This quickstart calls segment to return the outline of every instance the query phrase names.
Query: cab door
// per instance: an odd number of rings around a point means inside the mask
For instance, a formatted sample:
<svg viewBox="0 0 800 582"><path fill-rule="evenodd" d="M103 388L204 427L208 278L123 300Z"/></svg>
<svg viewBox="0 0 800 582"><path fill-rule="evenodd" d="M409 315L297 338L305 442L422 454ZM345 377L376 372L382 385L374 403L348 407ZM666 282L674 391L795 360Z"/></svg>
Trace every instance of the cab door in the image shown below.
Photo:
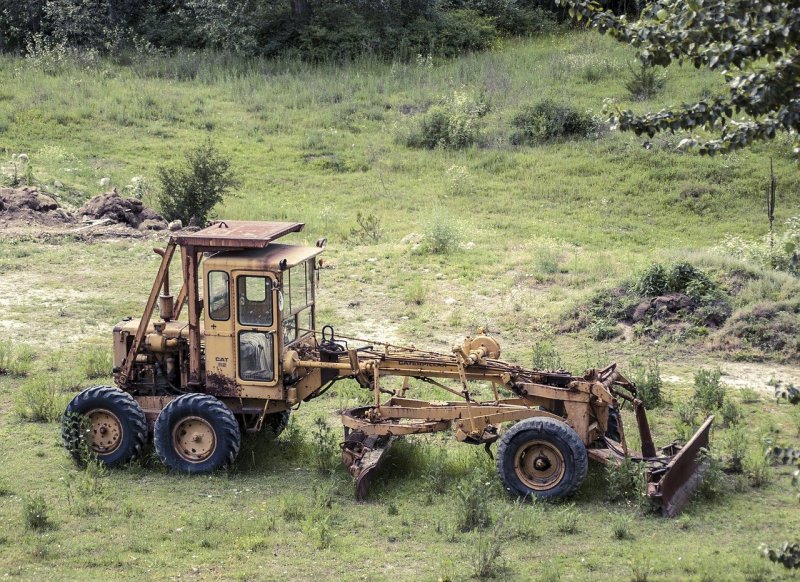
<svg viewBox="0 0 800 582"><path fill-rule="evenodd" d="M233 289L230 274L223 270L210 270L205 273L204 288L204 325L206 388L209 393L220 396L237 396L235 355L233 338L234 334L234 316L232 304Z"/></svg>
<svg viewBox="0 0 800 582"><path fill-rule="evenodd" d="M278 398L283 396L274 392L280 381L277 329L279 320L277 304L278 291L275 277L271 274L260 272L234 271L235 304L234 308L236 322L233 340L235 349L236 373L236 380L242 387L242 396L262 398Z"/></svg>

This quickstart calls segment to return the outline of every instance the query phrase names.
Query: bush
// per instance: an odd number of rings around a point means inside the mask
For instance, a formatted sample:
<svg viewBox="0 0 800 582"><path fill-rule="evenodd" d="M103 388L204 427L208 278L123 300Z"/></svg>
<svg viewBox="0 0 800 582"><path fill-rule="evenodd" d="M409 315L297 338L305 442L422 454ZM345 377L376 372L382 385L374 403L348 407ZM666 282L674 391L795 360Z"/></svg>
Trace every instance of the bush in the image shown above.
<svg viewBox="0 0 800 582"><path fill-rule="evenodd" d="M172 220L180 219L184 224L194 223L200 225L204 225L210 213L217 204L223 201L229 190L238 186L240 182L235 176L230 166L230 159L219 153L210 141L185 154L186 164L183 168L161 166L158 171L161 184L161 190L156 199L165 217Z"/></svg>
<svg viewBox="0 0 800 582"><path fill-rule="evenodd" d="M772 479L768 459L764 454L758 454L754 452L747 455L744 460L743 467L745 472L752 487L758 488L770 483Z"/></svg>
<svg viewBox="0 0 800 582"><path fill-rule="evenodd" d="M23 517L26 528L33 531L42 531L52 528L52 523L48 515L48 507L43 495L34 495L23 498Z"/></svg>
<svg viewBox="0 0 800 582"><path fill-rule="evenodd" d="M684 293L694 299L699 300L719 289L706 273L689 263L679 262L666 267L662 264L654 263L644 270L632 284L632 290L642 297L653 297L672 292Z"/></svg>
<svg viewBox="0 0 800 582"><path fill-rule="evenodd" d="M329 474L333 472L336 466L337 462L336 454L338 450L338 444L336 436L324 417L318 417L314 423L314 428L312 432L312 449L315 463L319 472L325 474Z"/></svg>
<svg viewBox="0 0 800 582"><path fill-rule="evenodd" d="M586 137L596 129L596 124L591 115L581 112L569 105L560 104L552 100L543 100L535 105L525 108L515 115L511 122L513 129L511 136L511 143L515 145L535 145L555 139L566 137Z"/></svg>
<svg viewBox="0 0 800 582"><path fill-rule="evenodd" d="M558 370L564 368L558 350L550 338L536 341L533 346L532 366L534 369L549 370Z"/></svg>
<svg viewBox="0 0 800 582"><path fill-rule="evenodd" d="M472 474L462 480L457 489L457 503L456 507L457 517L457 527L462 533L478 529L483 529L491 525L491 518L489 508L490 485L485 481L485 477L479 470L475 470Z"/></svg>
<svg viewBox="0 0 800 582"><path fill-rule="evenodd" d="M436 210L431 216L425 227L419 249L424 252L432 254L446 254L456 249L460 241L460 233L458 228L448 216L440 210Z"/></svg>
<svg viewBox="0 0 800 582"><path fill-rule="evenodd" d="M6 374L18 377L22 377L26 376L30 373L34 359L36 355L34 350L29 346L21 344L14 346L11 344L0 340L0 375Z"/></svg>
<svg viewBox="0 0 800 582"><path fill-rule="evenodd" d="M560 510L556 521L558 532L567 535L575 534L579 532L579 516L574 504L570 504L561 510Z"/></svg>
<svg viewBox="0 0 800 582"><path fill-rule="evenodd" d="M659 407L663 402L661 391L663 386L663 382L660 375L660 366L657 358L651 355L645 363L638 357L633 358L630 365L631 371L631 377L636 385L638 398L641 399L647 408L651 409Z"/></svg>
<svg viewBox="0 0 800 582"><path fill-rule="evenodd" d="M642 497L646 495L646 468L643 463L636 462L629 458L625 458L618 466L610 462L606 467L607 497L609 501L640 501Z"/></svg>
<svg viewBox="0 0 800 582"><path fill-rule="evenodd" d="M744 429L738 426L734 426L726 431L723 435L723 446L729 458L729 469L735 473L741 473L743 469L743 461L747 455L748 445L747 435Z"/></svg>
<svg viewBox="0 0 800 582"><path fill-rule="evenodd" d="M489 112L489 105L481 98L476 98L463 91L456 91L450 96L443 99L422 116L415 131L404 137L405 144L409 147L433 149L438 147L456 149L468 147L478 141L480 129L478 120Z"/></svg>
<svg viewBox="0 0 800 582"><path fill-rule="evenodd" d="M663 91L666 84L666 74L662 71L657 71L655 67L642 63L637 67L630 66L630 76L625 83L625 87L633 100L639 101L643 101L651 98Z"/></svg>
<svg viewBox="0 0 800 582"><path fill-rule="evenodd" d="M704 413L709 414L723 406L725 395L725 387L720 383L721 371L719 368L708 370L702 368L694 374L694 401L697 405Z"/></svg>
<svg viewBox="0 0 800 582"><path fill-rule="evenodd" d="M112 364L111 353L105 348L93 346L85 351L81 358L81 363L83 368L83 372L86 378L91 379L106 377L111 376Z"/></svg>
<svg viewBox="0 0 800 582"><path fill-rule="evenodd" d="M14 405L16 415L22 420L33 422L55 422L59 419L67 403L67 395L62 394L59 385L59 378L48 375L32 377L22 384L16 394Z"/></svg>

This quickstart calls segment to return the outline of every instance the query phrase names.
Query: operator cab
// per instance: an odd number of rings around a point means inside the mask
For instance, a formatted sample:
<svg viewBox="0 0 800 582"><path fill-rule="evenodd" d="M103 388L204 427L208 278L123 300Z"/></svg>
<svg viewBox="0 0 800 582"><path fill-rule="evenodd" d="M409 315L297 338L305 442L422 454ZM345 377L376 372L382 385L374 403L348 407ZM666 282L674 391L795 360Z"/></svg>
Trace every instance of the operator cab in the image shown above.
<svg viewBox="0 0 800 582"><path fill-rule="evenodd" d="M318 276L317 257L324 248L271 243L266 248L208 253L202 264L206 303L204 323L206 386L210 393L224 392L227 387L237 386L236 395L244 397L282 397L282 380L278 363L284 350L313 340L315 325L315 295ZM273 393L277 388L281 394Z"/></svg>

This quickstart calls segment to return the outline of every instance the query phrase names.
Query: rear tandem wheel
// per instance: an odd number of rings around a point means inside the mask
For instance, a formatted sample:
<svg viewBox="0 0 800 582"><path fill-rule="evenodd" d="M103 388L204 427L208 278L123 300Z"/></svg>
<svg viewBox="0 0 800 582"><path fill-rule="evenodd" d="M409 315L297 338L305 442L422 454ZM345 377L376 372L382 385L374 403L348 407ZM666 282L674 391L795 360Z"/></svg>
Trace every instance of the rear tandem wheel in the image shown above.
<svg viewBox="0 0 800 582"><path fill-rule="evenodd" d="M159 414L154 427L154 443L156 451L162 463L175 470L192 474L211 472L218 468L232 464L238 454L241 442L241 433L235 417L231 410L220 400L207 394L192 393L183 395L168 403Z"/></svg>

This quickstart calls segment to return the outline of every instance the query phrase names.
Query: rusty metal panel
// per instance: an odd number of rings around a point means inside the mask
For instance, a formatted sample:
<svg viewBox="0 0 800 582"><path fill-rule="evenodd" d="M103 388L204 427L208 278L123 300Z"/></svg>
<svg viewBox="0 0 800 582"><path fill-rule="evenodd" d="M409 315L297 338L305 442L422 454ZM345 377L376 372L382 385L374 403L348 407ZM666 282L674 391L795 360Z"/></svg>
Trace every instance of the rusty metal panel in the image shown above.
<svg viewBox="0 0 800 582"><path fill-rule="evenodd" d="M187 245L205 249L212 248L264 248L271 242L290 233L301 231L304 227L304 223L288 222L232 221L217 221L207 227L196 232L177 235L172 238L181 246Z"/></svg>

